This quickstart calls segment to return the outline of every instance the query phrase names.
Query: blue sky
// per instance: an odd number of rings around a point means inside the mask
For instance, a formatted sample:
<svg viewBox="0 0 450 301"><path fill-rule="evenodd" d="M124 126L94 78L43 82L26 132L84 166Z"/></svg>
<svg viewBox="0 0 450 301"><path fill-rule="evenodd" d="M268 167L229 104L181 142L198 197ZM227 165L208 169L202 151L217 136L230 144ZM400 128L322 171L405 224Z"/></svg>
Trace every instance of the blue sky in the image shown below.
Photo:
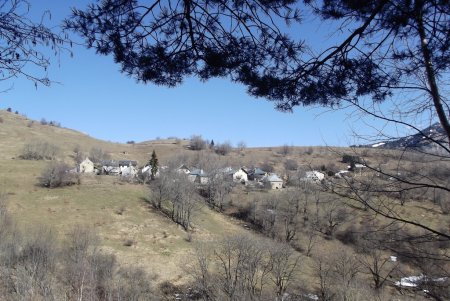
<svg viewBox="0 0 450 301"><path fill-rule="evenodd" d="M324 113L325 110L298 107L294 113L282 113L275 110L270 102L248 96L244 87L230 82L225 79L216 79L203 83L194 78L187 79L183 85L173 88L141 84L119 72L119 66L113 63L113 58L96 55L94 50L88 50L80 46L75 46L71 49L74 54L73 59L68 53L52 58L52 64L48 72L50 79L57 82L48 87L40 86L36 89L33 83L22 78L0 84L1 92L12 85L12 89L0 94L0 108L10 107L34 119L44 118L60 122L62 126L78 130L100 139L118 142L132 140L136 142L172 136L183 138L187 138L194 134L200 134L205 138L220 142L228 141L234 144L243 141L249 146L276 146L285 144L302 146L317 145L345 146L354 143L351 133L351 128L360 126L355 119L348 119L348 111L337 111ZM52 18L46 24L57 24L70 13L70 6L85 7L89 1L58 1L36 0L31 2L31 18L40 18L44 10L51 10ZM309 31L310 36L314 36L318 31L329 30L322 24Z"/></svg>

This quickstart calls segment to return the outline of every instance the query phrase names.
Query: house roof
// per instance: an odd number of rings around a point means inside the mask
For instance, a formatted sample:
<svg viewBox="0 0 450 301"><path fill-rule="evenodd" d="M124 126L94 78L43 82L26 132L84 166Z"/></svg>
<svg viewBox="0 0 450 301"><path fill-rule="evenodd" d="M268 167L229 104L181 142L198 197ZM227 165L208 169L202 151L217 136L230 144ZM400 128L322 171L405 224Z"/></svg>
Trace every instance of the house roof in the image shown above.
<svg viewBox="0 0 450 301"><path fill-rule="evenodd" d="M256 175L265 175L266 173L266 172L259 168L255 168L253 171L253 174Z"/></svg>
<svg viewBox="0 0 450 301"><path fill-rule="evenodd" d="M267 176L266 179L269 182L283 182L283 180L282 179L278 177L279 176L275 174L271 174Z"/></svg>
<svg viewBox="0 0 450 301"><path fill-rule="evenodd" d="M178 169L178 170L182 169L191 170L184 164L183 164L179 166Z"/></svg>
<svg viewBox="0 0 450 301"><path fill-rule="evenodd" d="M87 156L86 159L81 162L82 163L93 163Z"/></svg>
<svg viewBox="0 0 450 301"><path fill-rule="evenodd" d="M113 160L102 160L101 163L102 166L109 166L118 167L118 162Z"/></svg>
<svg viewBox="0 0 450 301"><path fill-rule="evenodd" d="M193 175L198 176L196 175L203 177L207 177L207 174L205 173L204 172L202 169L196 169L192 170L189 174L189 175Z"/></svg>
<svg viewBox="0 0 450 301"><path fill-rule="evenodd" d="M121 160L118 162L119 166L137 166L137 161L133 160Z"/></svg>

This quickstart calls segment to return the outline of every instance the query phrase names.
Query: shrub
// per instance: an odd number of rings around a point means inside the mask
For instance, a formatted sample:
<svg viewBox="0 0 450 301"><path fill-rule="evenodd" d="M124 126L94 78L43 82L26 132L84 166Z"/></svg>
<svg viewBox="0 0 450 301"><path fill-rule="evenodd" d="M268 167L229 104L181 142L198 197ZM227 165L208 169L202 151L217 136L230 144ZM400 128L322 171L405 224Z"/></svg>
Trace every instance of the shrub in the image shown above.
<svg viewBox="0 0 450 301"><path fill-rule="evenodd" d="M20 113L16 110L15 113L17 115Z"/></svg>
<svg viewBox="0 0 450 301"><path fill-rule="evenodd" d="M35 121L31 120L27 123L27 127L29 127L29 128L33 126L34 122Z"/></svg>
<svg viewBox="0 0 450 301"><path fill-rule="evenodd" d="M55 160L59 152L59 148L55 145L47 142L32 142L34 143L29 143L25 145L20 156L18 156L22 159L27 160Z"/></svg>
<svg viewBox="0 0 450 301"><path fill-rule="evenodd" d="M130 141L125 142L128 144L135 144L135 141L134 140L130 140Z"/></svg>
<svg viewBox="0 0 450 301"><path fill-rule="evenodd" d="M190 142L189 146L191 150L202 150L206 148L206 142L202 137L201 135L193 135L190 140Z"/></svg>
<svg viewBox="0 0 450 301"><path fill-rule="evenodd" d="M52 162L46 166L42 172L40 177L38 179L40 186L44 187L53 188L73 185L79 183L78 175L70 172L70 168L67 164L60 162Z"/></svg>
<svg viewBox="0 0 450 301"><path fill-rule="evenodd" d="M124 241L123 245L129 247L131 247L134 243L135 242L131 239L128 239Z"/></svg>
<svg viewBox="0 0 450 301"><path fill-rule="evenodd" d="M281 154L286 156L287 155L291 152L291 147L289 145L285 144L282 147L281 145L280 152Z"/></svg>
<svg viewBox="0 0 450 301"><path fill-rule="evenodd" d="M7 112L12 112L12 108L10 107L8 107L7 110Z"/></svg>
<svg viewBox="0 0 450 301"><path fill-rule="evenodd" d="M51 126L60 127L61 127L61 126L60 122L54 121L50 121L48 124Z"/></svg>
<svg viewBox="0 0 450 301"><path fill-rule="evenodd" d="M95 163L99 163L104 160L108 160L110 159L110 155L100 148L93 147L90 151L89 153L89 157L91 161Z"/></svg>
<svg viewBox="0 0 450 301"><path fill-rule="evenodd" d="M43 117L40 121L41 125L48 125L48 121L44 118Z"/></svg>
<svg viewBox="0 0 450 301"><path fill-rule="evenodd" d="M298 165L297 161L296 161L292 159L287 159L284 164L284 165L287 171L288 170L294 171L298 169Z"/></svg>
<svg viewBox="0 0 450 301"><path fill-rule="evenodd" d="M350 227L344 230L340 231L336 233L335 237L339 240L344 244L349 245L347 244L355 245L359 242L358 241L360 238L357 231L356 231L354 226L350 226Z"/></svg>
<svg viewBox="0 0 450 301"><path fill-rule="evenodd" d="M362 163L362 161L360 157L347 154L344 154L342 158L342 162L345 163L351 164Z"/></svg>
<svg viewBox="0 0 450 301"><path fill-rule="evenodd" d="M227 155L232 149L232 147L230 143L228 142L223 142L225 143L218 144L215 148L215 152L220 155Z"/></svg>
<svg viewBox="0 0 450 301"><path fill-rule="evenodd" d="M273 166L268 162L266 162L262 164L260 168L264 171L267 172L273 172L274 170Z"/></svg>
<svg viewBox="0 0 450 301"><path fill-rule="evenodd" d="M308 147L305 151L305 154L310 155L312 155L314 151L312 147Z"/></svg>

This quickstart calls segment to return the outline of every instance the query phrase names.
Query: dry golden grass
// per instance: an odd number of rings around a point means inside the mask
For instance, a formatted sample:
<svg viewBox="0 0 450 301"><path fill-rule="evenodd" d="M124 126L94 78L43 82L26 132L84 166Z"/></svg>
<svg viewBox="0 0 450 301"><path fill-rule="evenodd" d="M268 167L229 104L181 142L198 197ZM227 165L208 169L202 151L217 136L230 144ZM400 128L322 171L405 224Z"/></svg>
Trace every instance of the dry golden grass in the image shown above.
<svg viewBox="0 0 450 301"><path fill-rule="evenodd" d="M47 189L36 186L37 179L47 162L23 160L18 158L23 147L27 142L36 140L45 141L59 146L63 153L60 158L73 164L73 149L77 144L87 151L92 147L99 147L107 151L116 159L136 159L144 163L154 148L162 161L167 160L179 150L183 151L183 146L171 141L158 141L133 145L110 143L98 140L69 129L41 125L35 121L31 127L27 126L29 120L22 116L0 111L3 122L0 127L0 190L8 194L8 207L22 228L26 228L41 224L54 228L63 237L73 226L86 225L94 228L101 238L103 249L117 255L120 263L141 266L161 280L184 281L181 267L182 263L192 248L192 243L186 240L187 233L158 212L154 211L144 200L150 194L146 186L121 182L117 177L85 175L81 176L81 185L54 189ZM192 240L210 240L221 236L225 233L245 231L227 218L204 207L195 218ZM124 246L127 240L132 240L132 246Z"/></svg>
<svg viewBox="0 0 450 301"><path fill-rule="evenodd" d="M187 141L170 139L130 144L112 143L98 140L73 130L43 125L36 121L30 126L30 119L0 110L0 117L3 121L0 125L0 191L8 193L8 206L22 228L42 224L52 226L62 238L71 227L82 224L94 227L101 237L101 248L116 255L122 264L142 267L154 274L157 281L170 280L176 283L188 282L182 267L193 251L193 241L209 241L233 233L256 233L241 226L243 222L210 210L204 205L194 218L194 231L192 235L192 242L187 242L187 233L160 213L152 209L145 200L149 193L148 187L121 182L118 178L106 176L92 176L86 175L81 178L81 185L55 189L46 189L36 186L36 179L47 162L43 161L29 161L18 159L23 146L31 141L46 141L56 145L63 151L59 158L74 166L73 150L77 145L81 146L82 151L87 152L93 147L101 148L106 151L115 159L135 159L142 165L149 159L151 152L155 150L162 165L166 164L171 158L182 155L193 160L200 153L187 150ZM243 166L259 166L267 162L282 176L284 172L284 162L288 159L292 159L305 168L316 167L333 163L337 169L345 169L347 164L340 162L343 153L352 153L352 149L320 147L291 147L288 155L283 155L281 147L265 148L247 148L241 151L234 150L229 154L220 158L223 162L234 167ZM406 217L419 221L436 228L450 226L450 217L442 215L439 207L430 203L414 201L403 207L399 206L398 211ZM314 276L313 259L304 257L299 278L311 287L317 287L317 280ZM335 250L350 249L337 240L326 240L320 237L316 247L322 253L331 253ZM354 224L363 225L367 216L362 212L354 212L355 217L340 227L344 228ZM245 203L249 194L244 190L238 189L232 195L233 204ZM378 160L384 153L377 150L369 150L364 156L369 160Z"/></svg>

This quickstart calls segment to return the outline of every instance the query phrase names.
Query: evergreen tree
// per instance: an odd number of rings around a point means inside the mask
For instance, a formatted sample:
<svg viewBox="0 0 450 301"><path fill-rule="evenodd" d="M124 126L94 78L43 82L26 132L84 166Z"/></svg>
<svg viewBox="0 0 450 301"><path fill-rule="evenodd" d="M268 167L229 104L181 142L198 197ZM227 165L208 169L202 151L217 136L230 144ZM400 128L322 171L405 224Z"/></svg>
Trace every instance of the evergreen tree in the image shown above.
<svg viewBox="0 0 450 301"><path fill-rule="evenodd" d="M158 171L158 159L156 154L154 150L153 151L151 157L150 161L149 159L149 164L151 168L151 178L152 180L155 179L156 174Z"/></svg>
<svg viewBox="0 0 450 301"><path fill-rule="evenodd" d="M211 139L210 145L210 149L213 149L215 144L213 139L212 141Z"/></svg>

